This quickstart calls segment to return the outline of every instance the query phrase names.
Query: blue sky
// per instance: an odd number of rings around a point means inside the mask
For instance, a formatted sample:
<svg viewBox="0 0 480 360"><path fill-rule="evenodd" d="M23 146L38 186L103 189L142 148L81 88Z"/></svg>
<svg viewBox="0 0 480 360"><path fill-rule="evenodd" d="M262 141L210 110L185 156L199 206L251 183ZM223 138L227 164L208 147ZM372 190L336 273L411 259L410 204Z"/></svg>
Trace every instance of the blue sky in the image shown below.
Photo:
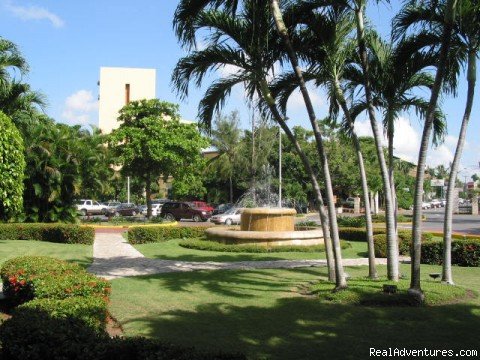
<svg viewBox="0 0 480 360"><path fill-rule="evenodd" d="M157 97L163 100L180 103L181 117L195 121L197 106L203 91L192 88L188 100L180 102L170 86L171 73L178 59L186 54L177 42L172 29L172 19L177 0L138 0L134 2L123 0L84 1L72 0L67 1L49 0L0 0L0 12L1 36L16 43L30 64L31 71L25 80L35 89L44 93L48 99L47 114L58 121L73 124L98 124L97 102L99 70L101 66L156 68L157 72ZM431 149L428 162L433 166L451 161L465 102L466 86L463 80L458 99L444 98L443 109L447 116L449 133L444 144L436 149ZM420 133L419 120L412 114L404 114L398 123L395 147L398 155L408 160L416 162ZM478 115L480 111L478 98L473 109L467 144L461 167L468 169L460 175L479 172L480 151ZM392 5L382 5L369 11L369 15L379 31L387 36L389 29L389 20L399 6L399 1L391 1ZM236 109L240 110L243 126L248 127L248 113L243 94L243 90L240 86L232 94L224 112ZM289 115L292 124L307 126L308 122L300 95L296 94L291 101ZM313 96L317 109L317 117L323 116L327 109L323 95L314 91ZM360 119L358 129L361 134L369 134L369 125L366 119Z"/></svg>

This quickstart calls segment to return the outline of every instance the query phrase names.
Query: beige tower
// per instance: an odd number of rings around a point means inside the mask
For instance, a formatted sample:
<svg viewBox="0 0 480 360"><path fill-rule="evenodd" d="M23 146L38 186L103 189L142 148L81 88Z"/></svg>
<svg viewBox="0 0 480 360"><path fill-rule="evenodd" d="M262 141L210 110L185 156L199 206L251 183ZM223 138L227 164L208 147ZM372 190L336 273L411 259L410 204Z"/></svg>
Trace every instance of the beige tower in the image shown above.
<svg viewBox="0 0 480 360"><path fill-rule="evenodd" d="M156 97L156 69L124 68L100 67L99 95L99 127L105 135L109 133L114 129L118 128L119 124L117 120L119 110L130 101L146 99L152 99Z"/></svg>

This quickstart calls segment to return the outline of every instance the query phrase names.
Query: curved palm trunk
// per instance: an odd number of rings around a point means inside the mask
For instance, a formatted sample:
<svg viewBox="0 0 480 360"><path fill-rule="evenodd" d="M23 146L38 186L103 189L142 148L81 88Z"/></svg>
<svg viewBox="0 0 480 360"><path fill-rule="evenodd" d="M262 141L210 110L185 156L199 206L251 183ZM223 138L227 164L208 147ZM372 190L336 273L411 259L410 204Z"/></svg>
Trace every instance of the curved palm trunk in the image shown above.
<svg viewBox="0 0 480 360"><path fill-rule="evenodd" d="M320 187L316 177L312 168L310 162L301 148L300 145L281 115L276 106L275 101L269 92L266 80L261 82L261 97L267 104L273 116L287 136L289 140L294 146L296 151L299 156L312 184L316 197L317 202L318 204L320 220L324 237L324 241L325 247L329 281L335 281L335 269L334 258L330 234L328 218L324 205Z"/></svg>
<svg viewBox="0 0 480 360"><path fill-rule="evenodd" d="M303 76L302 71L298 63L298 60L291 43L284 23L282 14L277 0L271 0L270 4L277 29L286 47L291 64L295 72L306 107L313 130L322 167L324 178L327 204L330 227L330 235L332 240L335 262L336 290L348 287L346 281L344 274L339 235L334 203L334 199L328 160L324 149L322 136L318 125L313 107Z"/></svg>
<svg viewBox="0 0 480 360"><path fill-rule="evenodd" d="M369 268L369 277L373 279L379 278L376 270L373 234L373 228L368 185L363 156L361 149L360 142L354 128L354 123L351 117L342 91L337 80L335 86L336 91L339 102L347 120L356 152L359 168L361 180L363 196L365 205L365 213L367 237Z"/></svg>
<svg viewBox="0 0 480 360"><path fill-rule="evenodd" d="M455 181L457 177L458 169L465 142L466 134L473 104L475 90L476 76L476 52L471 50L468 55L468 64L467 77L468 85L466 105L457 144L454 158L451 169L447 191L447 200L445 212L444 227L443 252L442 281L454 285L452 274L451 263L452 220L453 208L453 197L455 185Z"/></svg>
<svg viewBox="0 0 480 360"><path fill-rule="evenodd" d="M375 115L375 110L373 106L369 76L369 68L366 49L364 32L363 5L359 5L355 10L357 29L357 39L362 69L364 73L364 82L365 96L368 108L368 113L375 142L377 155L379 162L381 171L385 201L386 224L387 234L387 274L389 280L398 281L399 277L399 254L398 243L396 238L395 227L394 209L391 184L383 150L381 143L381 137Z"/></svg>
<svg viewBox="0 0 480 360"><path fill-rule="evenodd" d="M445 25L442 36L442 42L435 80L434 84L431 90L431 97L427 111L424 129L423 131L417 167L414 202L413 225L413 247L411 263L411 280L409 293L420 301L423 301L424 297L421 290L420 279L421 236L421 220L422 210L421 206L422 202L424 175L424 171L426 163L426 158L431 135L434 118L434 114L443 81L448 52L450 47L452 29L455 15L454 11L457 5L457 0L448 0L445 11Z"/></svg>

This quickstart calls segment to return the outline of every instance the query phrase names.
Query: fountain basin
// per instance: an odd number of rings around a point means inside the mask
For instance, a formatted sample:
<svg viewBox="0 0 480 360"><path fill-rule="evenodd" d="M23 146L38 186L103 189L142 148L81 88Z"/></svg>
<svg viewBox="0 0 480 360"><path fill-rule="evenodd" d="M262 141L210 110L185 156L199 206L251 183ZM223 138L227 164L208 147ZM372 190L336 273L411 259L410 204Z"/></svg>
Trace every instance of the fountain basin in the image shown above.
<svg viewBox="0 0 480 360"><path fill-rule="evenodd" d="M295 209L285 208L248 208L243 210L241 217L241 231L266 232L273 232L294 231L294 221L296 213Z"/></svg>
<svg viewBox="0 0 480 360"><path fill-rule="evenodd" d="M283 246L287 245L304 246L316 245L323 244L323 231L318 229L312 230L286 231L265 232L267 231L243 231L230 227L212 227L205 230L208 239L220 242L226 244L245 244L269 247Z"/></svg>

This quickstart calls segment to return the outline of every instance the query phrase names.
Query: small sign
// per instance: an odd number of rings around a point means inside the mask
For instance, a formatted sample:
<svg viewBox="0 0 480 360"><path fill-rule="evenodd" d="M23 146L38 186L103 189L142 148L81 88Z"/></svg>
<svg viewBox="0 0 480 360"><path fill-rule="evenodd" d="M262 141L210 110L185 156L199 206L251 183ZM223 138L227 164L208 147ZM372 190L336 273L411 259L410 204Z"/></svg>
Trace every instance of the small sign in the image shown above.
<svg viewBox="0 0 480 360"><path fill-rule="evenodd" d="M434 187L441 187L445 186L445 182L444 179L431 179L431 186Z"/></svg>

